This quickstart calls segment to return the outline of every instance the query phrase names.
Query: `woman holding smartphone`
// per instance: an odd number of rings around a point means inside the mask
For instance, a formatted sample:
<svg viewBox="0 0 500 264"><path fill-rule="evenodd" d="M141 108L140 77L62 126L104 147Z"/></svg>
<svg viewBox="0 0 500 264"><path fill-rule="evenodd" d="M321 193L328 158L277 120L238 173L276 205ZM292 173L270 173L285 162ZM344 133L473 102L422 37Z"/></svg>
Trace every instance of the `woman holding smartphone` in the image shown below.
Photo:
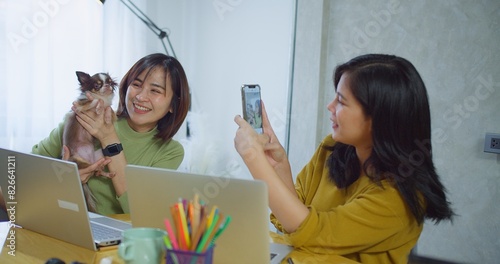
<svg viewBox="0 0 500 264"><path fill-rule="evenodd" d="M263 134L257 134L245 120L236 115L235 120L239 127L234 140L236 149L255 178L265 181L269 188L269 204L272 211L271 220L278 230L282 231L287 242L296 248L321 255L339 255L363 263L407 263L409 254L419 238L425 218L437 222L452 218L453 212L446 198L445 191L434 168L432 157L430 113L426 88L418 72L410 62L400 57L377 54L369 54L357 57L337 67L334 74L334 84L336 96L327 108L331 113L332 133L326 136L309 162L297 176L294 184L289 163L284 149L278 141L263 106ZM417 153L420 160L414 160Z"/></svg>

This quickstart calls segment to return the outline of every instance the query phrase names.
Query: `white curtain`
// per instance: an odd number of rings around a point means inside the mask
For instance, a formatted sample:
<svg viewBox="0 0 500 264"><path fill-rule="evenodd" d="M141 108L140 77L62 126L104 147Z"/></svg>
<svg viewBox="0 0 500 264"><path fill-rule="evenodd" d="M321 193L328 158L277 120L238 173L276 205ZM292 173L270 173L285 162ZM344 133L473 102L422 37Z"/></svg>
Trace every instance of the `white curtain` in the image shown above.
<svg viewBox="0 0 500 264"><path fill-rule="evenodd" d="M145 36L147 28L118 0L107 0L104 6L98 0L0 0L0 147L29 152L32 146L49 135L50 131L62 121L65 114L70 110L71 104L79 94L75 71L83 71L92 74L99 72L108 72L118 82L135 61L146 54ZM134 0L135 4L145 12L145 0ZM115 110L118 96L115 96L114 108Z"/></svg>

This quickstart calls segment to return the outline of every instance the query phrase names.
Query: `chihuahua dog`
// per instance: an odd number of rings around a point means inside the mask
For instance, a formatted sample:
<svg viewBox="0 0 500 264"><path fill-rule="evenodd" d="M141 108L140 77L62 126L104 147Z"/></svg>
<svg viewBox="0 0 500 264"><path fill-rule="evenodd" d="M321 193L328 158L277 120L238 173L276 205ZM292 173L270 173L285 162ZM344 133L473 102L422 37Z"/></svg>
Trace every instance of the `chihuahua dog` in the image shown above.
<svg viewBox="0 0 500 264"><path fill-rule="evenodd" d="M69 148L70 154L69 160L77 164L79 169L85 168L93 164L103 156L102 152L99 148L96 152L95 147L98 143L96 139L77 121L75 112L69 112L65 118L65 123L63 135L63 144ZM111 105L117 83L106 73L97 73L92 76L83 72L77 71L76 73L80 86L80 95L74 105L78 112L95 109L100 99L105 104L99 107L103 109ZM83 183L83 189L87 203L88 210L92 212L96 212L96 203L95 198L89 188L87 183ZM105 173L99 170L97 173L105 175ZM113 123L117 117L113 115ZM92 100L86 94L90 93Z"/></svg>

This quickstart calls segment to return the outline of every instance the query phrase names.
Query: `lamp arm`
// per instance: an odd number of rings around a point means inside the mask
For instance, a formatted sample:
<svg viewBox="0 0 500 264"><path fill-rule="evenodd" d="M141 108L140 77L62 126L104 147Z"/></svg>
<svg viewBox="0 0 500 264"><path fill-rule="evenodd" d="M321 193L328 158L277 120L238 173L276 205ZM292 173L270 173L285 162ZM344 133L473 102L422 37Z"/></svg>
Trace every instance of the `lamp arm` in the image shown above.
<svg viewBox="0 0 500 264"><path fill-rule="evenodd" d="M165 37L166 38L174 57L176 57L175 52L169 38L168 34L157 26L151 19L134 4L131 0L127 0L127 2L123 1L125 0L120 0L128 9L146 25L153 33L159 37L165 50L167 55L169 55L168 49L167 48L164 42Z"/></svg>

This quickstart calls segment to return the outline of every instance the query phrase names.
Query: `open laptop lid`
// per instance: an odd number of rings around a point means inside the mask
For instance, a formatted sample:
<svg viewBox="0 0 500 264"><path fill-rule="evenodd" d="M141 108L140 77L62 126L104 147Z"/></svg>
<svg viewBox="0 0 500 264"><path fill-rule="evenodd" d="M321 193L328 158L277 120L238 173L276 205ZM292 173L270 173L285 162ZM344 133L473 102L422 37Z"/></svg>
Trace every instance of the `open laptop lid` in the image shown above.
<svg viewBox="0 0 500 264"><path fill-rule="evenodd" d="M14 218L9 214L11 222L24 228L92 250L97 250L93 239L82 188L76 164L66 161L37 155L18 152L0 148L0 183L7 208L13 210L9 213L14 213Z"/></svg>
<svg viewBox="0 0 500 264"><path fill-rule="evenodd" d="M153 227L165 229L164 222L165 217L172 220L169 208L181 198L191 200L196 192L206 203L210 209L215 204L223 214L232 216L232 220L227 229L216 242L214 263L270 263L270 248L268 198L267 185L261 181L216 177L155 168L127 165L125 169L132 226L137 227Z"/></svg>

